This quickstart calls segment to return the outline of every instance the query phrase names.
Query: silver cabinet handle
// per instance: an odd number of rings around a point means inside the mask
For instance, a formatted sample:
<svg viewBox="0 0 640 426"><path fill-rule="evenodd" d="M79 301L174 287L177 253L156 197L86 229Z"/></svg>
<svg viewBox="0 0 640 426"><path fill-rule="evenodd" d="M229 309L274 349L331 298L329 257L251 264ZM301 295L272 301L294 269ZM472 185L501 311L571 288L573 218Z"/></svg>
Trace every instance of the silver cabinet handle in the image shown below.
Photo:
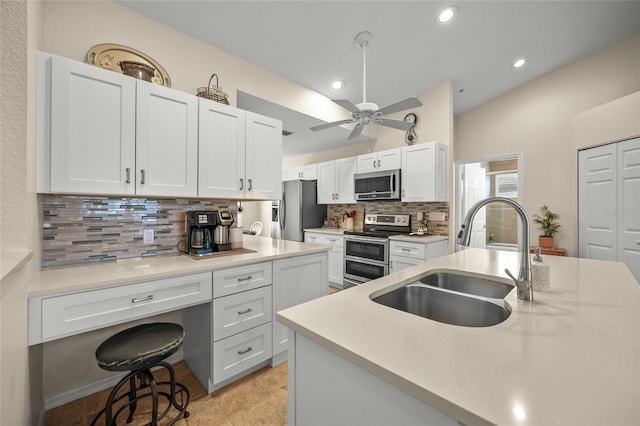
<svg viewBox="0 0 640 426"><path fill-rule="evenodd" d="M412 250L409 248L402 248L400 249L404 252L409 252Z"/></svg>
<svg viewBox="0 0 640 426"><path fill-rule="evenodd" d="M336 193L336 200L339 200L339 193Z"/></svg>
<svg viewBox="0 0 640 426"><path fill-rule="evenodd" d="M640 240L636 240L635 243L639 245L640 245Z"/></svg>
<svg viewBox="0 0 640 426"><path fill-rule="evenodd" d="M377 167L380 168L380 160L378 160L377 163Z"/></svg>
<svg viewBox="0 0 640 426"><path fill-rule="evenodd" d="M244 179L242 178L240 178L240 188L238 189L243 190L244 188Z"/></svg>
<svg viewBox="0 0 640 426"><path fill-rule="evenodd" d="M252 179L248 179L248 189L249 191L252 190Z"/></svg>
<svg viewBox="0 0 640 426"><path fill-rule="evenodd" d="M151 300L153 299L153 295L149 295L145 297L136 298L132 298L131 301L133 303L138 303Z"/></svg>
<svg viewBox="0 0 640 426"><path fill-rule="evenodd" d="M245 354L253 350L253 348L249 346L247 349L238 351L237 353L240 355Z"/></svg>
<svg viewBox="0 0 640 426"><path fill-rule="evenodd" d="M250 281L252 278L252 276L250 275L244 278L238 278L237 281L239 282Z"/></svg>
<svg viewBox="0 0 640 426"><path fill-rule="evenodd" d="M405 191L403 188L402 192L402 196L404 199L405 195Z"/></svg>
<svg viewBox="0 0 640 426"><path fill-rule="evenodd" d="M141 174L141 182L139 183L144 184L145 184L145 170L143 169L142 168L140 172Z"/></svg>
<svg viewBox="0 0 640 426"><path fill-rule="evenodd" d="M246 310L242 311L238 311L239 316L240 315L252 312L254 310L251 308L247 308Z"/></svg>
<svg viewBox="0 0 640 426"><path fill-rule="evenodd" d="M373 167L376 168L376 160L373 160Z"/></svg>
<svg viewBox="0 0 640 426"><path fill-rule="evenodd" d="M125 169L126 173L126 182L127 184L131 183L130 176L130 168L127 168Z"/></svg>

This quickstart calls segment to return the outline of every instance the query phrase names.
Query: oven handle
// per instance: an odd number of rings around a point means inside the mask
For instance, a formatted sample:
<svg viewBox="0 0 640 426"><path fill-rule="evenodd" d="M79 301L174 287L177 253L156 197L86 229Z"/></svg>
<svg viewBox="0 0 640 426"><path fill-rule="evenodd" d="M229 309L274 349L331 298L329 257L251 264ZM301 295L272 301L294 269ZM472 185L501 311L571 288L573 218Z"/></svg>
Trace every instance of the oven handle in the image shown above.
<svg viewBox="0 0 640 426"><path fill-rule="evenodd" d="M377 243L381 245L385 245L389 242L387 238L372 237L361 236L349 235L345 235L345 242L347 241L364 242L368 242Z"/></svg>
<svg viewBox="0 0 640 426"><path fill-rule="evenodd" d="M354 256L349 255L345 255L344 258L344 262L349 261L354 262L376 266L388 267L388 262L382 261L372 260L372 259Z"/></svg>

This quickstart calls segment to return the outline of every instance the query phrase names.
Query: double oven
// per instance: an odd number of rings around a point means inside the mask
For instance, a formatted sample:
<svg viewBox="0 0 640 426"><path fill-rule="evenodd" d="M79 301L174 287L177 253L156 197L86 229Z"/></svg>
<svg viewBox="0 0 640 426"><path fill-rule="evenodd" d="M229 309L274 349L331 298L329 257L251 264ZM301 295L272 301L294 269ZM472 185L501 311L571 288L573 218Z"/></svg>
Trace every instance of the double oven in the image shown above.
<svg viewBox="0 0 640 426"><path fill-rule="evenodd" d="M408 235L410 231L410 215L375 215L367 214L365 218L363 231L345 231L344 236L344 288L352 287L389 274L389 236L400 234Z"/></svg>

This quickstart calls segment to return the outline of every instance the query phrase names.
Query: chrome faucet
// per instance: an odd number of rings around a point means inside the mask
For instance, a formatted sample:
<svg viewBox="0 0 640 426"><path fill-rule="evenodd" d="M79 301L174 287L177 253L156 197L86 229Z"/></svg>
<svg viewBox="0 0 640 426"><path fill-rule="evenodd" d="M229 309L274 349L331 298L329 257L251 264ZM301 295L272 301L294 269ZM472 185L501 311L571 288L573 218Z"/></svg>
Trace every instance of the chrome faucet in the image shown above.
<svg viewBox="0 0 640 426"><path fill-rule="evenodd" d="M507 268L504 272L515 282L517 289L517 295L518 299L526 301L533 301L533 294L531 278L531 264L529 252L529 220L525 211L521 205L511 199L502 197L491 197L480 201L471 207L468 212L457 237L458 244L468 246L470 243L472 223L475 216L480 209L489 203L496 202L507 204L515 209L522 224L519 237L520 267L517 279Z"/></svg>

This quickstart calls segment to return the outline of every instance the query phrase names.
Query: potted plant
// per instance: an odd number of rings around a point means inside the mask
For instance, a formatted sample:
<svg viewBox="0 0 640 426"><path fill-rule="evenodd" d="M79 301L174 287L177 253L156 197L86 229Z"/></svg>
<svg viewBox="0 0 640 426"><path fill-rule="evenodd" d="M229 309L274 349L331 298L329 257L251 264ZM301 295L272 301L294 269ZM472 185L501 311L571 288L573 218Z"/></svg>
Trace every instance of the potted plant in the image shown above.
<svg viewBox="0 0 640 426"><path fill-rule="evenodd" d="M533 216L533 220L540 228L543 233L544 234L539 236L539 246L542 248L553 248L554 244L553 235L557 232L561 225L557 222L560 217L559 215L550 211L546 204L540 208L540 215L536 214Z"/></svg>

